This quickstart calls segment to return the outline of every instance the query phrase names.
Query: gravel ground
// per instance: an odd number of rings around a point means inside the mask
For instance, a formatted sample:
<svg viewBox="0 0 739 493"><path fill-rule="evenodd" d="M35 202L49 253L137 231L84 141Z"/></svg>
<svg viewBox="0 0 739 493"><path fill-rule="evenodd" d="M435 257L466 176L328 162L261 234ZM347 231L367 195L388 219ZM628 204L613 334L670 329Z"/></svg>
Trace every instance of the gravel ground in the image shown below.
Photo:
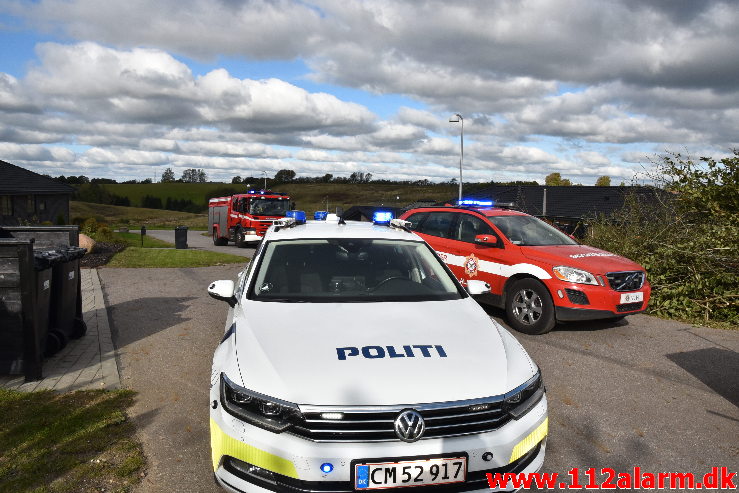
<svg viewBox="0 0 739 493"><path fill-rule="evenodd" d="M739 331L711 330L641 315L613 324L593 322L564 325L541 337L514 333L542 368L550 404L550 434L544 470L564 474L574 467L612 467L618 472L626 472L636 465L649 472L708 472L712 466L726 466L735 471L739 468ZM131 414L138 425L150 465L139 492L181 491L186 492L220 491L213 483L210 459L208 420L208 382L212 355L224 329L227 306L206 296L206 286L213 280L235 278L240 265L189 269L100 269L100 273L121 363L122 383L140 393ZM490 309L491 316L500 320L500 312Z"/></svg>

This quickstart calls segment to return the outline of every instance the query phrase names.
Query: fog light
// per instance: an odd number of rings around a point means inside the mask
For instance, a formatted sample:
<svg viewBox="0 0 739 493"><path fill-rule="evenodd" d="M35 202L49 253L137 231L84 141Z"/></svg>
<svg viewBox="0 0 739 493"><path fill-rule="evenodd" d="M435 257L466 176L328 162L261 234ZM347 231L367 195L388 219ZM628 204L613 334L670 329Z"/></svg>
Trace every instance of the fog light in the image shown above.
<svg viewBox="0 0 739 493"><path fill-rule="evenodd" d="M492 461L493 457L493 453L489 452L485 452L482 456L482 459L487 462Z"/></svg>
<svg viewBox="0 0 739 493"><path fill-rule="evenodd" d="M238 392L233 392L232 397L233 401L238 404L247 404L252 401L252 397L246 394L245 394Z"/></svg>
<svg viewBox="0 0 739 493"><path fill-rule="evenodd" d="M522 393L518 391L518 393L506 399L505 400L506 403L512 404L516 404L520 402L521 402L522 397Z"/></svg>
<svg viewBox="0 0 739 493"><path fill-rule="evenodd" d="M334 467L331 463L323 463L320 467L321 471L325 474L328 474L332 472Z"/></svg>
<svg viewBox="0 0 739 493"><path fill-rule="evenodd" d="M562 299L564 296L563 292L561 290L557 290L558 297Z"/></svg>
<svg viewBox="0 0 739 493"><path fill-rule="evenodd" d="M261 410L264 415L270 416L274 416L279 415L281 411L281 407L279 404L271 402L261 402Z"/></svg>

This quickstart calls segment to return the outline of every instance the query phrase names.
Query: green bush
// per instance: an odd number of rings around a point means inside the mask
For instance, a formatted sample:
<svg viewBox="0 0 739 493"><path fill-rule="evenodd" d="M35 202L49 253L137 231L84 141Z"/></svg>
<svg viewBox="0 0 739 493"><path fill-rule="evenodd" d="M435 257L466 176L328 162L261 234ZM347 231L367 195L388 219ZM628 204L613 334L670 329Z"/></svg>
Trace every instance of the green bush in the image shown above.
<svg viewBox="0 0 739 493"><path fill-rule="evenodd" d="M94 218L87 218L82 222L80 232L88 236L92 236L96 232L98 227L97 220Z"/></svg>
<svg viewBox="0 0 739 493"><path fill-rule="evenodd" d="M717 161L710 158L702 158L696 163L677 154L662 156L652 177L656 184L671 194L656 194L660 201L647 203L635 196L628 197L624 208L608 218L601 216L591 221L591 233L587 243L632 259L645 267L653 290L649 311L656 315L708 324L716 323L739 326L739 181L739 155L736 150L733 157Z"/></svg>

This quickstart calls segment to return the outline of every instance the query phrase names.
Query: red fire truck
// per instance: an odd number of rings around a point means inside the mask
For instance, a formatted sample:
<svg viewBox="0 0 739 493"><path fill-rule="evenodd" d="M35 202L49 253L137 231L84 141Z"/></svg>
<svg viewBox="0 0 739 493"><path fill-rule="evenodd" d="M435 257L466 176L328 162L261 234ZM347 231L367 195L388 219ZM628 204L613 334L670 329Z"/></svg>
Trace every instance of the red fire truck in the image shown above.
<svg viewBox="0 0 739 493"><path fill-rule="evenodd" d="M290 197L285 194L268 190L249 190L248 192L225 197L211 198L209 202L209 211L208 218L214 245L225 245L232 240L238 248L243 248L259 241L275 220L284 217L291 208Z"/></svg>

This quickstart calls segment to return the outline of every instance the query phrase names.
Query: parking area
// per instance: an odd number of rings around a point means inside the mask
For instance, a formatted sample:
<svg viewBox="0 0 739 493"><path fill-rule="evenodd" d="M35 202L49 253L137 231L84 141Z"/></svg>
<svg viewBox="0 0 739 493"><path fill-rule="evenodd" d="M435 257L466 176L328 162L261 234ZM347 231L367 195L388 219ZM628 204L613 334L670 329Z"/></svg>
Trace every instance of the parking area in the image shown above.
<svg viewBox="0 0 739 493"><path fill-rule="evenodd" d="M615 323L592 322L564 325L543 336L515 335L542 368L550 405L550 433L544 470L564 474L572 468L607 467L628 473L635 465L648 472L708 472L712 466L726 466L735 471L739 468L739 331L711 330L640 315ZM140 492L179 491L197 492L220 491L213 483L210 459L208 416L208 389L212 354L222 335L228 306L207 296L206 288L213 279L234 279L241 266L235 265L193 269L99 269L120 365L122 385L138 392L137 402L132 411L151 464ZM501 322L501 312L490 309L490 315Z"/></svg>

